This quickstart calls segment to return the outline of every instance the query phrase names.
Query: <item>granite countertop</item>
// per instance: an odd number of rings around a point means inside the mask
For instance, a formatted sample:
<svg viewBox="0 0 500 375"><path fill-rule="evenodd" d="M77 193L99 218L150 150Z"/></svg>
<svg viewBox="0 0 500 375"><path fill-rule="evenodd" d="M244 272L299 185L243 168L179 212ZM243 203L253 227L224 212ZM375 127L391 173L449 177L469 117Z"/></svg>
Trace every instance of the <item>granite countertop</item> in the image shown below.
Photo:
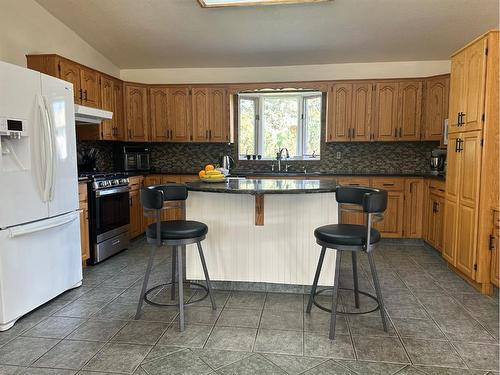
<svg viewBox="0 0 500 375"><path fill-rule="evenodd" d="M335 191L337 185L335 180L331 180L327 181L323 180L297 180L275 179L234 179L230 178L225 182L218 183L196 182L192 182L186 184L189 191L195 191L217 193L250 194L252 195L263 194L293 194L316 193L330 193Z"/></svg>
<svg viewBox="0 0 500 375"><path fill-rule="evenodd" d="M329 172L310 172L306 173L300 172L275 172L243 171L233 171L230 176L239 177L266 176L273 177L298 177L302 176L307 177L325 177L348 176L352 176L395 177L418 177L433 178L445 181L445 175L437 175L430 172L374 172L370 173L366 172L337 172L333 173Z"/></svg>

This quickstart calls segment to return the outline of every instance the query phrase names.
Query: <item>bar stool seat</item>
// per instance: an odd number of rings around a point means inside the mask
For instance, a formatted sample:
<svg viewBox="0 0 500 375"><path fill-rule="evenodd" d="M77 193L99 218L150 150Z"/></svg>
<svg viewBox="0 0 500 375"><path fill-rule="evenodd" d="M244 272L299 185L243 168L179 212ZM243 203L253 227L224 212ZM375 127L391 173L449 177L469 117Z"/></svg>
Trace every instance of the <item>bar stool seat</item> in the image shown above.
<svg viewBox="0 0 500 375"><path fill-rule="evenodd" d="M160 235L162 240L176 239L188 239L201 237L206 235L208 231L208 227L203 223L195 221L173 220L171 221L162 221L160 225ZM153 223L148 226L146 230L146 237L156 239L157 235L157 224Z"/></svg>
<svg viewBox="0 0 500 375"><path fill-rule="evenodd" d="M330 225L326 225L315 229L314 234L317 240L331 244L349 246L362 246L366 244L367 231L366 226L353 224L334 224ZM380 232L374 228L371 228L370 239L370 243L373 244L380 240Z"/></svg>

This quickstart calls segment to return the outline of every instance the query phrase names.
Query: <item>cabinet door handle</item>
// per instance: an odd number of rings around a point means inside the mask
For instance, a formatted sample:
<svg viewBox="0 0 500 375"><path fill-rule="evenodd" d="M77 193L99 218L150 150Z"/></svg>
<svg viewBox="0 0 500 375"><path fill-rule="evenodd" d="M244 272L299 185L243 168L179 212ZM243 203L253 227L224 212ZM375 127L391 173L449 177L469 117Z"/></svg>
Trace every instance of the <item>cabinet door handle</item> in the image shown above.
<svg viewBox="0 0 500 375"><path fill-rule="evenodd" d="M383 186L394 186L394 183L383 183Z"/></svg>
<svg viewBox="0 0 500 375"><path fill-rule="evenodd" d="M132 197L129 197L129 204L131 208L132 206Z"/></svg>
<svg viewBox="0 0 500 375"><path fill-rule="evenodd" d="M459 152L459 143L460 139L458 137L455 141L456 145L455 146L455 152Z"/></svg>
<svg viewBox="0 0 500 375"><path fill-rule="evenodd" d="M209 139L213 138L212 137L212 134L211 136L212 132L213 131L209 130Z"/></svg>
<svg viewBox="0 0 500 375"><path fill-rule="evenodd" d="M173 140L173 130L170 130L170 139Z"/></svg>
<svg viewBox="0 0 500 375"><path fill-rule="evenodd" d="M496 240L495 236L494 236L490 234L489 239L489 250L494 250L495 248L495 238Z"/></svg>
<svg viewBox="0 0 500 375"><path fill-rule="evenodd" d="M166 133L166 139L169 139L169 131L167 128Z"/></svg>
<svg viewBox="0 0 500 375"><path fill-rule="evenodd" d="M86 102L88 100L87 91L86 89L84 92L84 98Z"/></svg>
<svg viewBox="0 0 500 375"><path fill-rule="evenodd" d="M81 89L79 89L79 96L80 100L83 100L83 90Z"/></svg>
<svg viewBox="0 0 500 375"><path fill-rule="evenodd" d="M400 126L399 131L399 138L403 137L402 136L402 129Z"/></svg>
<svg viewBox="0 0 500 375"><path fill-rule="evenodd" d="M458 112L457 115L457 125L460 126L461 124L461 112Z"/></svg>
<svg viewBox="0 0 500 375"><path fill-rule="evenodd" d="M397 138L397 134L398 130L396 127L394 130L394 137Z"/></svg>
<svg viewBox="0 0 500 375"><path fill-rule="evenodd" d="M459 145L458 152L464 151L463 150L463 143L464 141L460 138L457 140L459 141Z"/></svg>

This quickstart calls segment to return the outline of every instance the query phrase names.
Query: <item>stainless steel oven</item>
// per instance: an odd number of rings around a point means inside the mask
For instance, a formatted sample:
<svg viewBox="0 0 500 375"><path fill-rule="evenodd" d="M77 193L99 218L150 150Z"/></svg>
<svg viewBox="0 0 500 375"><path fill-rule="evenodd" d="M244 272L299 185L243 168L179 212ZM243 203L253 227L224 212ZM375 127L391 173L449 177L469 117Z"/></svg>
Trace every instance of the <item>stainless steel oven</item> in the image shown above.
<svg viewBox="0 0 500 375"><path fill-rule="evenodd" d="M128 232L130 221L129 195L128 178L121 176L112 175L112 176L97 178L91 181L89 195L89 222L91 249L91 256L90 263L95 264L127 248L129 244L129 239Z"/></svg>

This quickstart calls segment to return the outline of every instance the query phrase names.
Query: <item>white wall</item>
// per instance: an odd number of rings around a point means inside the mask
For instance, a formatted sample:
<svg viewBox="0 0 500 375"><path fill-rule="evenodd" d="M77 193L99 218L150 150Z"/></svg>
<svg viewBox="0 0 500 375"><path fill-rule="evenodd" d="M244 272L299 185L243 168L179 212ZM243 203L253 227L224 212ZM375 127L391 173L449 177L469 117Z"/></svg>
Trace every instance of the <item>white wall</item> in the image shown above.
<svg viewBox="0 0 500 375"><path fill-rule="evenodd" d="M23 66L27 66L25 55L30 54L55 53L114 76L119 77L119 68L87 43L73 31L49 13L33 0L0 0L0 60Z"/></svg>
<svg viewBox="0 0 500 375"><path fill-rule="evenodd" d="M312 65L295 66L212 68L188 68L166 69L127 69L121 70L121 78L127 81L149 83L217 83L260 82L277 82L323 80L352 79L394 78L413 77L422 77L450 73L450 60L441 61L418 61L396 62L360 63Z"/></svg>

